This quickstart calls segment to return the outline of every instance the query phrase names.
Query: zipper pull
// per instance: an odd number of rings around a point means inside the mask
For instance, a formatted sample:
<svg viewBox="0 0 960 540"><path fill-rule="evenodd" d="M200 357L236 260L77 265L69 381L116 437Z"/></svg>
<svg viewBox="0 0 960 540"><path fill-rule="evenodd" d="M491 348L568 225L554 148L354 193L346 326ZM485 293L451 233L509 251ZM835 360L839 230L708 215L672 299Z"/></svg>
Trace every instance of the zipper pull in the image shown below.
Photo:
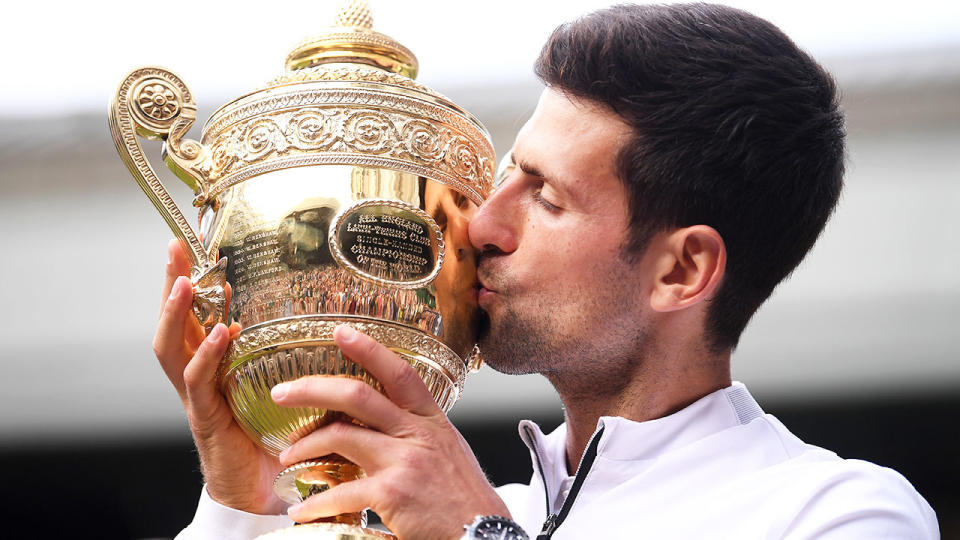
<svg viewBox="0 0 960 540"><path fill-rule="evenodd" d="M565 520L597 456L599 443L604 430L603 426L600 426L591 439L579 463L574 481L558 513L549 515L543 526L542 532L538 535L537 540L550 540L554 532Z"/></svg>
<svg viewBox="0 0 960 540"><path fill-rule="evenodd" d="M536 540L549 540L557 527L557 514L550 514L547 518L543 525L543 527Z"/></svg>

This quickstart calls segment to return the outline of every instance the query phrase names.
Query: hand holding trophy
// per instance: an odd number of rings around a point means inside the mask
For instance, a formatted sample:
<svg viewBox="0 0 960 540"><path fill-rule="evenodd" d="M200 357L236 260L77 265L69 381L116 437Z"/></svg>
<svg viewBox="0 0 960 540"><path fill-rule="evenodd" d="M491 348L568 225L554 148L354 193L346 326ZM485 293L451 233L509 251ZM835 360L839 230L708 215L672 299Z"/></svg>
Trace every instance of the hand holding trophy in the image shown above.
<svg viewBox="0 0 960 540"><path fill-rule="evenodd" d="M490 192L495 161L488 133L476 119L439 94L414 81L418 63L411 52L394 40L371 29L372 19L364 1L342 8L331 32L298 45L286 59L287 73L218 109L205 124L200 142L183 138L197 116L190 89L174 74L161 68L140 68L123 80L111 106L110 127L122 159L187 251L193 294L184 279L173 279L188 263L174 246L168 276L170 292L157 343L173 343L178 351L157 350L158 356L177 359L196 348L194 362L170 361L164 366L188 408L199 400L216 422L225 422L216 400L229 405L233 432L244 432L257 446L238 442L237 474L272 475L280 453L319 428L336 424L384 428L385 419L353 416L338 408L337 387L385 390L375 375L337 346L345 331L333 329L344 324L363 332L406 361L425 386L438 411L447 412L461 392L476 339L476 255L466 235L467 214ZM273 483L277 495L289 504L364 476L364 470L338 454L299 455L312 445L302 443L294 454L303 460L282 470ZM195 191L200 217L199 235L193 231L144 156L137 136L162 139L164 162ZM309 527L332 538L383 538L385 534L366 529L363 512L346 512ZM224 395L192 395L183 378L205 370L197 358L219 358L214 382ZM277 384L310 376L324 377L294 383L293 392L277 401L315 394L301 406L278 406L269 393ZM228 346L228 331L220 322L236 321L242 329ZM209 336L186 320L189 297L198 320ZM260 499L250 503L262 509L271 505ZM329 407L308 406L325 400Z"/></svg>
<svg viewBox="0 0 960 540"><path fill-rule="evenodd" d="M216 501L226 506L256 514L280 514L286 505L273 494L274 477L283 469L276 457L254 442L234 419L227 399L221 391L217 377L219 364L225 355L231 337L239 333L239 325L234 323L226 333L223 326L218 324L208 336L191 311L193 296L189 279L190 263L179 241L172 241L168 247L169 255L164 286L162 310L154 342L154 351L164 371L178 393L188 417L199 456L208 494ZM227 285L227 302L231 299Z"/></svg>

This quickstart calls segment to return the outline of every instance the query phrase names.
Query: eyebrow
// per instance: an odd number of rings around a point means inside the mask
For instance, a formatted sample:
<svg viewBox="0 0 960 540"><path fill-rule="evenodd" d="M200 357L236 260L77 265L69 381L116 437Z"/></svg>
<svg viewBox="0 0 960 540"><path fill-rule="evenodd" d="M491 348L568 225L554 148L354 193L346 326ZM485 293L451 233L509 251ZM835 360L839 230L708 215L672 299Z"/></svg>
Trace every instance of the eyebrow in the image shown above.
<svg viewBox="0 0 960 540"><path fill-rule="evenodd" d="M523 160L517 159L515 155L511 155L511 159L517 167L518 167L525 173L529 175L538 177L543 178L547 176L539 169L535 166Z"/></svg>

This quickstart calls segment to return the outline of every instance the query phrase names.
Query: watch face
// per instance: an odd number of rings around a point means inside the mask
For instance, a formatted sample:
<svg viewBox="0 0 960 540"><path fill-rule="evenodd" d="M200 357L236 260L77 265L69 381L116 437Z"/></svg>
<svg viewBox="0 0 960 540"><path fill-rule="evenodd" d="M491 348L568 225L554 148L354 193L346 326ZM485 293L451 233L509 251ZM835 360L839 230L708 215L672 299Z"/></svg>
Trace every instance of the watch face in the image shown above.
<svg viewBox="0 0 960 540"><path fill-rule="evenodd" d="M485 519L475 527L472 538L476 539L491 540L515 540L526 539L527 537L524 531L509 521L498 519Z"/></svg>

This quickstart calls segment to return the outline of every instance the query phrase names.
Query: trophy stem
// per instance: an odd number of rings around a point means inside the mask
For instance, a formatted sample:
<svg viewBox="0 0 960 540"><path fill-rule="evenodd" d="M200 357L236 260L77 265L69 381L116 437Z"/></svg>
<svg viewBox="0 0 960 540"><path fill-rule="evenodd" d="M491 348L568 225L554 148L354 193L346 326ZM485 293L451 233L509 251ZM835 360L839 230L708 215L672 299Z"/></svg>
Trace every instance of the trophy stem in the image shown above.
<svg viewBox="0 0 960 540"><path fill-rule="evenodd" d="M342 483L364 477L363 469L337 454L331 454L323 457L298 463L287 468L276 477L274 487L275 492L281 499L290 504L296 504L315 494L323 492Z"/></svg>
<svg viewBox="0 0 960 540"><path fill-rule="evenodd" d="M286 502L293 504L300 502L312 495L323 492L341 483L358 479L364 477L364 472L359 466L336 454L331 454L317 459L301 462L291 466L280 473L275 480L274 489L277 495ZM395 539L394 535L366 528L366 512L355 512L342 514L325 518L266 535L272 538L275 533L278 538L292 538L292 534L303 534L312 538L327 538L341 540L374 540Z"/></svg>

